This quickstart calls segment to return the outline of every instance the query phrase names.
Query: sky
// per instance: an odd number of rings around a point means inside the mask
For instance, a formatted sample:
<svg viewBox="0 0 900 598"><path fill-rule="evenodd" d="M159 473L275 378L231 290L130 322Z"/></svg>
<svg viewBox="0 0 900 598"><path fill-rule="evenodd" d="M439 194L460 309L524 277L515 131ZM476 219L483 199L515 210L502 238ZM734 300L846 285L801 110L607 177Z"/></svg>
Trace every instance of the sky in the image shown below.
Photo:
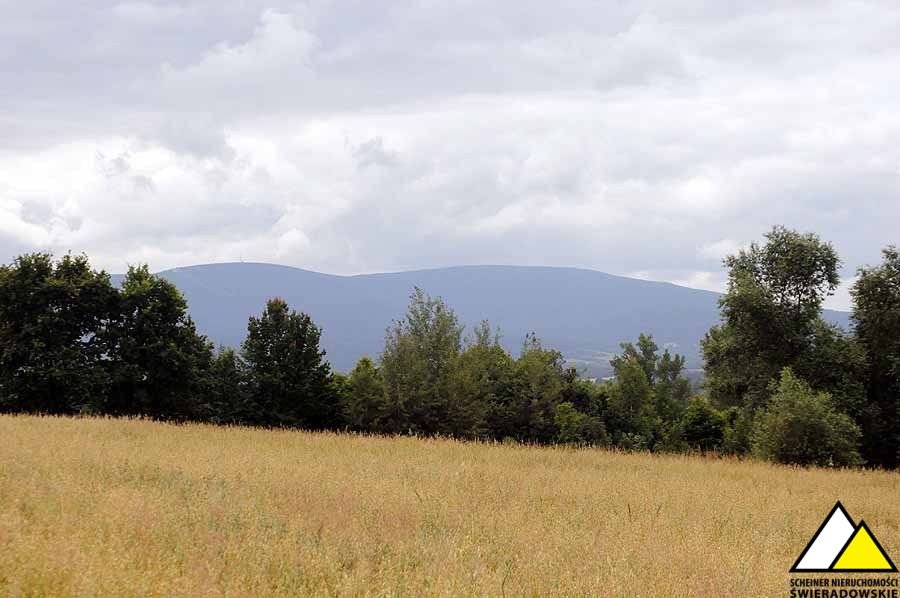
<svg viewBox="0 0 900 598"><path fill-rule="evenodd" d="M251 1L0 1L0 261L31 251L87 253L95 266L122 273L129 264L148 263L153 270L210 262L264 261L342 275L469 264L573 266L715 290L725 288L721 258L756 240L777 223L832 241L843 260L842 277L849 282L858 266L880 262L880 248L900 240L900 3L797 1L598 2L594 0L500 0L489 2L442 0ZM845 284L827 305L842 309L851 305Z"/></svg>

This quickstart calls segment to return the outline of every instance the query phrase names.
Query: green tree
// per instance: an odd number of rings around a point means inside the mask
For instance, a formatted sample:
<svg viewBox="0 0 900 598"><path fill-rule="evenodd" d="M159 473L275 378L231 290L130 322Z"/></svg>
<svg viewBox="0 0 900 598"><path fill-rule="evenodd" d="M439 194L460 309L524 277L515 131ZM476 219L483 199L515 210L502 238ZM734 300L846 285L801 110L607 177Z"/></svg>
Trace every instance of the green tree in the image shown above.
<svg viewBox="0 0 900 598"><path fill-rule="evenodd" d="M658 424L654 406L652 386L646 374L646 369L636 356L627 360L616 362L616 379L610 390L607 429L612 437L613 442L626 448L652 448L655 438L655 434Z"/></svg>
<svg viewBox="0 0 900 598"><path fill-rule="evenodd" d="M464 349L456 360L451 385L451 407L454 435L463 438L475 438L489 436L497 438L494 426L505 418L504 410L510 405L509 397L514 361L501 344L499 333L492 333L488 322L484 321L474 329L474 337L468 340Z"/></svg>
<svg viewBox="0 0 900 598"><path fill-rule="evenodd" d="M380 371L369 357L362 357L351 372L347 380L346 395L344 402L344 419L349 428L356 431L373 432L381 431L384 419L387 413L387 406L384 383Z"/></svg>
<svg viewBox="0 0 900 598"><path fill-rule="evenodd" d="M796 377L788 367L781 372L780 380L777 384L773 383L773 395L767 407L759 412L756 419L752 436L752 451L755 456L784 463L821 466L854 466L863 463L858 450L861 432L851 418L836 409L829 393L815 393L806 382Z"/></svg>
<svg viewBox="0 0 900 598"><path fill-rule="evenodd" d="M219 424L240 424L253 420L253 414L248 412L248 405L249 397L245 367L239 355L231 348L222 348L217 353L212 361L208 377L208 412L203 419Z"/></svg>
<svg viewBox="0 0 900 598"><path fill-rule="evenodd" d="M562 354L558 351L544 348L534 332L526 336L521 354L515 365L512 385L513 401L511 405L518 428L513 437L519 440L541 443L552 443L556 440L555 408L561 401L562 393L566 386L566 371Z"/></svg>
<svg viewBox="0 0 900 598"><path fill-rule="evenodd" d="M262 425L324 429L340 426L339 400L333 384L330 366L320 345L321 331L307 314L290 310L286 302L279 298L269 299L263 313L258 317L250 317L248 325L248 335L242 346L242 356L247 365L251 398L251 423Z"/></svg>
<svg viewBox="0 0 900 598"><path fill-rule="evenodd" d="M641 333L636 344L629 342L620 343L621 352L610 360L610 364L616 372L623 368L627 362L633 361L638 364L644 372L648 383L652 385L654 383L657 371L657 362L659 358L658 351L658 346L653 340L652 336L647 334Z"/></svg>
<svg viewBox="0 0 900 598"><path fill-rule="evenodd" d="M406 318L394 323L387 331L384 350L381 356L381 370L386 389L387 413L384 422L386 432L427 434L449 434L453 433L451 386L455 364L461 350L462 340L462 328L455 313L440 298L432 298L419 288L415 288L411 296Z"/></svg>
<svg viewBox="0 0 900 598"><path fill-rule="evenodd" d="M698 396L691 399L683 415L681 427L683 439L688 446L705 451L720 449L724 439L726 420L723 414L710 405L706 399Z"/></svg>
<svg viewBox="0 0 900 598"><path fill-rule="evenodd" d="M145 266L130 267L122 284L119 316L105 339L112 370L112 387L106 410L113 414L139 414L155 418L180 420L201 419L211 410L205 384L212 360L212 345L197 330L187 311L187 303L176 287L165 279L151 274Z"/></svg>
<svg viewBox="0 0 900 598"><path fill-rule="evenodd" d="M875 267L864 267L859 270L857 279L851 290L854 303L853 319L858 340L867 357L867 368L865 373L867 400L860 418L864 432L863 453L871 464L891 468L900 466L900 254L896 247L891 246L883 250L883 263Z"/></svg>
<svg viewBox="0 0 900 598"><path fill-rule="evenodd" d="M563 402L556 405L555 409L554 422L558 431L556 441L563 444L590 445L596 445L605 444L607 440L605 426L600 418L590 416L580 411L571 402Z"/></svg>
<svg viewBox="0 0 900 598"><path fill-rule="evenodd" d="M684 376L685 357L671 353L666 348L661 356L658 347L651 335L640 334L636 344L628 342L621 343L621 353L610 360L616 378L610 403L608 429L614 437L626 438L628 443L633 443L638 436L642 447L664 450L675 450L682 447L680 421L691 393L691 384ZM638 379L638 373L643 373L643 381Z"/></svg>
<svg viewBox="0 0 900 598"><path fill-rule="evenodd" d="M684 375L685 357L677 354L673 355L666 348L662 355L657 359L653 381L654 403L656 413L666 425L679 420L687 407L692 391L690 382Z"/></svg>
<svg viewBox="0 0 900 598"><path fill-rule="evenodd" d="M723 260L729 271L728 291L720 301L722 323L709 331L702 344L706 367L706 384L711 398L719 404L727 406L745 406L752 411L765 403L769 395L769 381L777 377L782 368L796 365L811 348L811 340L820 318L822 302L838 285L839 260L833 247L813 234L803 234L780 227L774 227L766 236L766 243L762 246L755 244Z"/></svg>
<svg viewBox="0 0 900 598"><path fill-rule="evenodd" d="M754 424L754 414L748 410L740 407L730 407L722 411L725 421L725 427L723 435L722 450L725 453L742 455L750 452L751 448L751 440Z"/></svg>
<svg viewBox="0 0 900 598"><path fill-rule="evenodd" d="M564 382L559 401L571 403L578 411L592 417L603 418L608 408L608 399L605 386L588 379L580 378L575 368L571 367L565 369L563 376Z"/></svg>
<svg viewBox="0 0 900 598"><path fill-rule="evenodd" d="M11 265L0 266L0 412L36 412L58 414L96 411L102 407L109 385L104 339L108 328L118 312L118 295L105 272L91 270L87 257L66 255L54 263L50 254L36 253L19 256Z"/></svg>
<svg viewBox="0 0 900 598"><path fill-rule="evenodd" d="M813 325L806 349L792 367L797 375L810 383L815 389L828 392L832 395L835 406L856 421L861 423L865 416L866 406L866 353L864 347L852 336L846 333L836 325L817 319Z"/></svg>

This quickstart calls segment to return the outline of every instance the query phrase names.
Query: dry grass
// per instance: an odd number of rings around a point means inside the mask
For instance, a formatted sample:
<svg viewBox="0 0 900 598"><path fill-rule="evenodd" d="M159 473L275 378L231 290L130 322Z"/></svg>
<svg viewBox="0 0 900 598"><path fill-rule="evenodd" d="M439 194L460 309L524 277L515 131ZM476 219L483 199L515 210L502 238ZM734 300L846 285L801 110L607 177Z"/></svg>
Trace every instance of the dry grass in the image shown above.
<svg viewBox="0 0 900 598"><path fill-rule="evenodd" d="M298 594L377 595L611 595L660 596L785 595L790 565L836 499L841 499L855 518L865 518L894 560L900 559L900 475L894 473L789 469L765 464L671 456L630 455L598 451L486 445L404 438L392 439L161 424L123 420L0 417L0 595L294 595Z"/></svg>

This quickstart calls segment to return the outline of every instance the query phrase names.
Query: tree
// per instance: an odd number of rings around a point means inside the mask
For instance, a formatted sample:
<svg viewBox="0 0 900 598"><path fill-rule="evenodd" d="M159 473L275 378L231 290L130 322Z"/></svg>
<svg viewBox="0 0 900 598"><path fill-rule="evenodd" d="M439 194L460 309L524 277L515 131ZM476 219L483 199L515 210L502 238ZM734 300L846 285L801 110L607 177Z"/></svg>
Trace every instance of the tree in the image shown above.
<svg viewBox="0 0 900 598"><path fill-rule="evenodd" d="M745 406L752 411L764 404L768 397L769 382L785 367L796 365L810 348L810 341L820 317L822 303L825 297L833 292L839 282L837 271L840 263L834 248L813 234L803 234L780 227L775 227L766 235L766 244L762 246L755 244L737 254L725 258L724 263L729 271L728 291L720 300L722 324L712 327L701 344L706 364L707 388L713 400L724 406Z"/></svg>
<svg viewBox="0 0 900 598"><path fill-rule="evenodd" d="M609 360L616 376L609 411L610 420L608 428L616 437L618 431L620 438L628 438L627 443L632 445L639 436L641 447L667 450L683 448L679 424L691 393L691 383L683 376L685 358L679 354L672 355L667 348L660 356L658 347L651 335L640 334L636 345L629 342L621 343L622 353ZM643 380L639 380L639 373L643 373Z"/></svg>
<svg viewBox="0 0 900 598"><path fill-rule="evenodd" d="M757 415L752 436L752 450L755 456L784 463L821 466L855 466L863 463L858 450L861 432L851 418L835 409L829 393L815 393L806 382L796 377L789 367L782 371L778 384L773 383L773 395L767 407Z"/></svg>
<svg viewBox="0 0 900 598"><path fill-rule="evenodd" d="M556 405L554 421L558 431L556 441L563 444L590 445L604 444L607 440L605 428L601 419L584 414L580 411L570 402L563 402Z"/></svg>
<svg viewBox="0 0 900 598"><path fill-rule="evenodd" d="M750 452L754 423L754 413L746 409L739 407L729 407L722 412L725 420L725 425L722 443L722 451L729 454L733 454L742 455Z"/></svg>
<svg viewBox="0 0 900 598"><path fill-rule="evenodd" d="M638 358L633 356L629 360L616 362L616 381L611 387L607 428L615 443L626 448L651 448L654 444L657 419L653 403L653 389L647 377L645 368Z"/></svg>
<svg viewBox="0 0 900 598"><path fill-rule="evenodd" d="M900 465L900 253L896 247L891 246L883 250L883 262L880 266L859 268L857 279L851 290L854 306L852 317L859 343L865 352L867 359L865 374L868 401L860 417L865 435L863 451L870 464L893 468Z"/></svg>
<svg viewBox="0 0 900 598"><path fill-rule="evenodd" d="M614 371L618 371L624 367L627 362L633 361L639 365L644 372L649 384L654 383L657 370L658 352L658 346L653 340L652 336L641 332L636 345L630 342L626 342L620 343L621 353L615 356L609 361Z"/></svg>
<svg viewBox="0 0 900 598"><path fill-rule="evenodd" d="M678 354L672 355L666 348L662 355L657 358L653 380L654 406L657 414L665 424L678 421L686 409L692 391L690 382L684 375L685 357Z"/></svg>
<svg viewBox="0 0 900 598"><path fill-rule="evenodd" d="M464 350L458 357L454 366L451 384L451 411L454 435L463 438L476 438L488 436L499 438L496 434L504 434L495 429L505 417L504 411L510 403L509 392L513 373L514 361L501 344L499 332L493 333L488 322L484 320L474 331L474 338L467 340Z"/></svg>
<svg viewBox="0 0 900 598"><path fill-rule="evenodd" d="M580 378L577 370L573 366L565 369L563 375L564 385L560 394L560 402L570 402L578 411L592 417L603 418L608 408L608 399L605 385L600 385L589 379Z"/></svg>
<svg viewBox="0 0 900 598"><path fill-rule="evenodd" d="M562 393L566 386L566 371L562 354L558 351L544 348L534 332L526 335L521 354L515 364L511 389L512 400L509 404L513 421L517 428L513 437L518 440L541 443L553 443L557 434L555 419L556 406L561 402Z"/></svg>
<svg viewBox="0 0 900 598"><path fill-rule="evenodd" d="M50 254L35 253L20 256L10 265L0 266L0 412L35 412L58 414L97 411L102 405L110 384L106 363L105 333L117 313L118 295L105 272L92 270L86 256L66 255L54 263Z"/></svg>
<svg viewBox="0 0 900 598"><path fill-rule="evenodd" d="M242 346L242 356L247 365L252 408L250 423L261 425L323 429L333 428L340 425L338 397L332 382L331 368L320 345L321 331L307 314L290 310L286 302L279 298L269 299L261 316L249 318L248 335Z"/></svg>
<svg viewBox="0 0 900 598"><path fill-rule="evenodd" d="M792 367L797 375L810 383L815 389L828 392L832 395L835 406L860 424L865 417L866 407L866 370L867 366L865 349L854 337L844 332L840 327L826 322L819 318L814 323L806 349Z"/></svg>
<svg viewBox="0 0 900 598"><path fill-rule="evenodd" d="M351 430L370 432L377 432L381 430L387 411L387 406L384 383L380 371L369 357L363 357L356 365L347 379L346 396L343 409L345 422Z"/></svg>
<svg viewBox="0 0 900 598"><path fill-rule="evenodd" d="M233 348L221 348L213 359L208 376L208 410L203 419L218 424L240 424L253 420L253 414L247 411L249 398L245 366L240 357Z"/></svg>
<svg viewBox="0 0 900 598"><path fill-rule="evenodd" d="M205 383L212 361L212 346L197 330L187 311L187 303L176 287L166 280L150 273L147 265L129 268L122 284L119 315L104 338L112 373L112 385L109 399L105 407L108 413L120 415L145 415L153 418L178 420L201 419L210 411Z"/></svg>
<svg viewBox="0 0 900 598"><path fill-rule="evenodd" d="M449 434L453 432L451 397L451 383L454 367L461 350L462 328L455 313L439 298L432 298L419 288L415 288L411 296L406 318L394 323L387 331L384 350L381 356L381 370L386 389L387 413L384 420L385 431L394 433Z"/></svg>
<svg viewBox="0 0 900 598"><path fill-rule="evenodd" d="M725 430L726 421L724 415L710 405L706 399L698 396L693 398L688 405L683 416L681 424L682 438L688 446L704 451L717 450L722 446Z"/></svg>

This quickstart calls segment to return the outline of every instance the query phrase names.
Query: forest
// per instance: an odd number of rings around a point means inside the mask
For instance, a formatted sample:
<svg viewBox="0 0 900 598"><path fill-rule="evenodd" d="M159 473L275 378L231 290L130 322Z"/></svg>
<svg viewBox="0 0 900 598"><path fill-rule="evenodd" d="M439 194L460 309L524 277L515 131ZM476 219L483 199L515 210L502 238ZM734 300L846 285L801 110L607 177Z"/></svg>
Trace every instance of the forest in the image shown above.
<svg viewBox="0 0 900 598"><path fill-rule="evenodd" d="M333 371L320 345L322 331L309 316L274 297L248 320L246 338L240 347L214 347L195 327L179 289L144 266L130 267L119 288L84 255L24 254L0 268L0 413L142 417L165 421L358 432L367 434L434 436L487 441L608 447L627 451L700 452L745 456L800 465L896 468L900 462L900 254L895 246L884 248L882 264L859 268L852 289L851 331L822 320L823 301L838 287L841 262L833 246L816 235L775 226L757 243L724 259L729 284L720 301L720 320L702 340L703 383L694 386L684 375L684 357L659 347L650 333L623 342L611 363L615 376L601 381L586 378L532 333L525 337L517 356L501 345L501 332L485 321L467 332L450 305L418 288L412 290L407 312L387 326L382 354L362 357L350 372Z"/></svg>

